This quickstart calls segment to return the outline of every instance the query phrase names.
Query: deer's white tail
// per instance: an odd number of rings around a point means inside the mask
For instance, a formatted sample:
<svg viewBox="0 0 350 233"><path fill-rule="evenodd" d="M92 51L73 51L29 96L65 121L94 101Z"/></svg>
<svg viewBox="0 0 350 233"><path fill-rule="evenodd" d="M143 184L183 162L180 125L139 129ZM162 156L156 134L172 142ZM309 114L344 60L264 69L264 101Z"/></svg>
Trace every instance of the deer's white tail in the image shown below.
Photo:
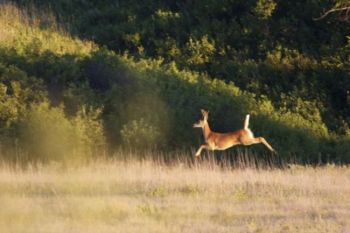
<svg viewBox="0 0 350 233"><path fill-rule="evenodd" d="M251 115L247 114L244 122L244 129L248 129L249 127L249 120L250 116Z"/></svg>

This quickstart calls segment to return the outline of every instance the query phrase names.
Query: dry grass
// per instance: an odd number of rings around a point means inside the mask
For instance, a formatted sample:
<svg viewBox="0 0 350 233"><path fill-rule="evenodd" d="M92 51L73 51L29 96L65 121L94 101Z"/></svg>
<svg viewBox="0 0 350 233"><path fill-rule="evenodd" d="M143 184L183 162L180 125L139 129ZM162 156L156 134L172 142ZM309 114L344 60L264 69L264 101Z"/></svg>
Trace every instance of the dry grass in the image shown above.
<svg viewBox="0 0 350 233"><path fill-rule="evenodd" d="M295 166L286 170L265 170L220 168L212 164L200 164L191 168L178 163L171 166L167 166L148 161L114 162L99 162L78 168L62 168L51 165L33 169L13 169L3 166L0 170L0 229L4 232L207 232L350 232L350 169L345 167L329 166L316 168Z"/></svg>
<svg viewBox="0 0 350 233"><path fill-rule="evenodd" d="M85 41L71 36L56 22L56 18L50 10L37 10L34 6L21 9L17 6L9 1L3 1L5 2L0 1L0 48L8 48L15 49L18 54L26 53L29 48L38 53L50 52L58 56L69 55L87 56L99 48L91 41Z"/></svg>

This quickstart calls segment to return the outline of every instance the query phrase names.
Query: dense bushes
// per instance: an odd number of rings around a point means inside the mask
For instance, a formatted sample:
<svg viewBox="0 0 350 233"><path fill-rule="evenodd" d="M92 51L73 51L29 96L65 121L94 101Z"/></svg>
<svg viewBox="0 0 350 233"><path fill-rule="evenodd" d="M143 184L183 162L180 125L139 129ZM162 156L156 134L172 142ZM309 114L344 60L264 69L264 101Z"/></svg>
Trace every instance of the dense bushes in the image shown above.
<svg viewBox="0 0 350 233"><path fill-rule="evenodd" d="M49 107L48 103L43 103L32 105L27 111L19 123L19 146L24 152L18 156L24 156L24 158L19 157L20 161L52 161L76 161L81 162L87 159L103 154L104 146L105 142L101 123L97 120L99 113L91 109L89 113L85 108L78 112L77 116L69 118L65 116L63 107Z"/></svg>
<svg viewBox="0 0 350 233"><path fill-rule="evenodd" d="M206 0L199 3L192 1L177 3L166 1L93 1L79 1L68 4L64 1L52 1L34 0L29 3L44 11L52 8L60 24L65 26L71 33L94 41L115 51L128 53L137 58L162 58L166 63L175 62L179 68L192 70L209 74L209 78L217 78L235 83L240 89L256 94L256 99L266 95L277 109L282 104L293 105L293 99L298 98L316 103L324 122L330 130L343 135L350 122L349 115L350 109L347 99L347 91L350 87L347 68L348 64L349 46L347 38L349 31L346 24L340 22L334 15L318 21L312 19L323 14L326 9L344 4L344 0L327 0L323 1L303 0L290 1L278 0L225 0L218 3L212 0ZM28 7L28 1L16 0L24 8ZM292 98L281 98L286 96Z"/></svg>
<svg viewBox="0 0 350 233"><path fill-rule="evenodd" d="M14 66L5 66L0 64L0 88L1 92L0 99L0 138L2 158L14 161L26 162L27 161L49 161L53 160L60 161L72 160L81 161L88 159L101 154L105 148L105 141L103 127L100 118L101 111L91 108L87 108L81 105L73 117L65 114L63 105L55 107L50 107L47 98L47 92L45 88L45 84L41 80L34 77L29 77L22 71Z"/></svg>
<svg viewBox="0 0 350 233"><path fill-rule="evenodd" d="M35 23L0 16L0 31L7 35L0 39L0 138L2 157L13 160L50 161L84 160L97 157L107 151L111 152L119 148L125 148L169 151L195 148L202 140L201 132L192 128L192 124L200 117L199 108L210 109L209 122L214 131L231 131L241 128L245 114L251 113L251 127L256 136L264 136L278 150L281 157L287 159L292 157L305 162L349 161L348 149L350 145L348 121L348 72L344 69L346 52L340 50L346 43L329 46L325 43L332 35L327 35L312 46L324 49L326 56L320 51L312 51L302 46L310 42L313 38L300 41L299 35L293 35L294 41L285 41L294 27L281 13L282 8L292 15L297 15L293 7L300 8L300 0L293 5L277 1L254 1L224 1L221 7L214 1L206 1L197 5L179 4L153 1L146 7L142 3L130 2L127 6L123 3L112 5L108 9L99 1L83 1L82 5L73 7L74 3L66 4L57 0L52 6L59 18L67 16L60 9L67 6L68 12L80 12L80 16L71 20L73 30L81 36L88 38L94 36L96 41L109 47L100 46L71 37L49 27L41 27L40 19L34 20ZM310 10L315 4L305 0L306 11L310 11L314 15L320 11L320 6ZM308 21L302 28L312 27L311 37L320 30L316 24ZM345 34L341 29L334 29L338 39ZM43 6L41 1L33 1L34 6ZM286 29L277 33L283 22ZM124 51L123 56L111 50ZM253 146L264 153L264 147ZM92 21L89 27L84 23ZM306 30L300 33L306 35Z"/></svg>

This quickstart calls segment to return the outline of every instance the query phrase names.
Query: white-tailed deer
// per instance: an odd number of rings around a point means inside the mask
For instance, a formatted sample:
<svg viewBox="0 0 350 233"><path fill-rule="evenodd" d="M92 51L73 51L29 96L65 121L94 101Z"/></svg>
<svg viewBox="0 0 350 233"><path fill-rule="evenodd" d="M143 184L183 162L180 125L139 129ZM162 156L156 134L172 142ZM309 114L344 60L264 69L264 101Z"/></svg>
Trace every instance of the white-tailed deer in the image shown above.
<svg viewBox="0 0 350 233"><path fill-rule="evenodd" d="M246 117L244 123L244 128L234 132L224 133L219 133L211 131L208 122L208 117L209 111L201 110L203 117L203 119L193 125L194 128L202 128L205 141L205 143L200 146L196 153L196 156L199 156L202 150L205 149L214 151L215 150L225 150L233 146L242 144L243 145L250 145L254 144L263 143L267 148L273 152L276 152L267 141L262 137L254 137L253 133L249 128L249 113Z"/></svg>

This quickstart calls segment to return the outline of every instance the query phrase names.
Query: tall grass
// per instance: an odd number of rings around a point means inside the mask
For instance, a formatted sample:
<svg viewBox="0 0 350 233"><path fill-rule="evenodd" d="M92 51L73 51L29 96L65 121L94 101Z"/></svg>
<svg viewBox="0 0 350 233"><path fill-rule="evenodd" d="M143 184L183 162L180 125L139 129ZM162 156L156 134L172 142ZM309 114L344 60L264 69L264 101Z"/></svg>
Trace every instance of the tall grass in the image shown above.
<svg viewBox="0 0 350 233"><path fill-rule="evenodd" d="M180 160L171 164L149 159L132 159L126 154L123 159L96 161L85 166L63 168L56 164L24 169L11 167L3 164L0 169L0 228L5 232L294 232L347 232L350 228L350 168L335 166L330 165L316 168L297 166L292 166L288 169L259 169L247 168L243 169L228 167L205 161L199 161L190 167Z"/></svg>
<svg viewBox="0 0 350 233"><path fill-rule="evenodd" d="M71 54L85 56L98 48L92 41L83 41L70 35L60 24L58 24L55 15L50 10L38 9L33 6L28 5L23 9L8 1L0 2L0 41L2 47L7 47L16 49L20 53L29 43L33 46L37 46L41 52L45 52L49 51L59 55L64 55Z"/></svg>

